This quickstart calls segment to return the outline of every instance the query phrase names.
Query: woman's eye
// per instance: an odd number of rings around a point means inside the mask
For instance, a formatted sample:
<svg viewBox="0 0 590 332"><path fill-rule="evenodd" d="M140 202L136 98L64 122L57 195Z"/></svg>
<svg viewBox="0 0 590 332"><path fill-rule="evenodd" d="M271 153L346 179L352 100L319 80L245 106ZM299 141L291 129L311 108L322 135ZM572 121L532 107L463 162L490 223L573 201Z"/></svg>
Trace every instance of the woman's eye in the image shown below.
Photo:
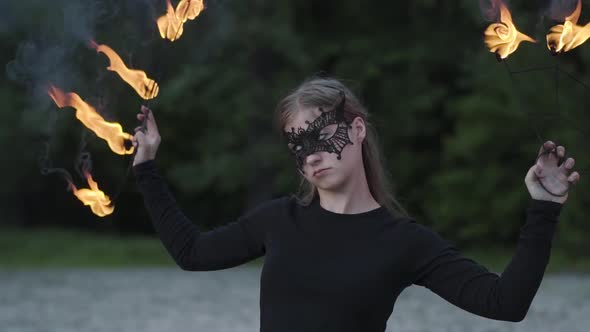
<svg viewBox="0 0 590 332"><path fill-rule="evenodd" d="M296 145L296 144L289 143L288 145L288 149L294 152L299 150L301 147L300 145Z"/></svg>

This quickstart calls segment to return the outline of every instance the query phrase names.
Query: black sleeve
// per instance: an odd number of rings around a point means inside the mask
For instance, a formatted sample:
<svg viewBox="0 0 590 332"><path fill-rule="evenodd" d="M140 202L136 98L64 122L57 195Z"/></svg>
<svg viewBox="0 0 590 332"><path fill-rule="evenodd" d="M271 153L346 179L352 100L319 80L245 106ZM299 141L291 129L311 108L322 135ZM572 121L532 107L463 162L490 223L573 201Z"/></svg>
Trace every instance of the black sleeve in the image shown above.
<svg viewBox="0 0 590 332"><path fill-rule="evenodd" d="M517 322L523 320L539 287L549 260L552 240L562 204L547 201L531 200L527 212L526 222L521 228L516 250L511 260L500 276L491 272L474 261L465 257L452 245L430 229L415 222L408 223L411 233L409 238L413 243L409 252L412 283L426 287L449 302L471 313L492 319Z"/></svg>
<svg viewBox="0 0 590 332"><path fill-rule="evenodd" d="M135 165L133 169L138 187L144 198L144 202L154 227L164 246L178 265L185 270L195 271L218 270L233 267L252 260L261 256L265 253L264 241L265 235L265 225L270 218L269 211L273 209L275 203L278 199L264 203L238 218L238 220L216 228L207 232L203 232L183 214L163 179L158 172L155 161L151 160Z"/></svg>

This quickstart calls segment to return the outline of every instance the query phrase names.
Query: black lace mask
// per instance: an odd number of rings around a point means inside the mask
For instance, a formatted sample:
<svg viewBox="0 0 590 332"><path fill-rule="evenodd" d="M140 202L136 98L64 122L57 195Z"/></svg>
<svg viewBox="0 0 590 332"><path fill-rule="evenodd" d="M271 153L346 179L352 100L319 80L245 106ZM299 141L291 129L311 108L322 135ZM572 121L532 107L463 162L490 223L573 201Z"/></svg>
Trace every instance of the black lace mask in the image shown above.
<svg viewBox="0 0 590 332"><path fill-rule="evenodd" d="M313 122L305 121L308 125L307 129L300 128L296 129L292 127L290 132L284 132L286 138L289 144L291 144L290 151L295 158L299 171L303 174L303 165L306 157L314 152L324 151L338 154L337 160L341 160L341 153L344 147L348 144L353 144L348 135L348 129L352 127L350 122L345 119L344 112L345 96L343 92L340 92L341 100L331 111L324 111L320 106L321 115L316 118Z"/></svg>

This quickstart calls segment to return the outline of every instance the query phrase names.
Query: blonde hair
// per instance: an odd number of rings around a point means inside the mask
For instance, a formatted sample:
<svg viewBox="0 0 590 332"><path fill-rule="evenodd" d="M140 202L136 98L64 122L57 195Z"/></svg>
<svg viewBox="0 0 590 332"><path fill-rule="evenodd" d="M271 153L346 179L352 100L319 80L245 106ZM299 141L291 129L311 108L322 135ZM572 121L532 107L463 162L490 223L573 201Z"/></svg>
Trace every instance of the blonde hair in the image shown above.
<svg viewBox="0 0 590 332"><path fill-rule="evenodd" d="M384 170L383 161L376 130L368 120L369 116L367 109L363 106L355 95L341 82L335 78L313 77L304 82L279 102L274 115L274 122L275 130L282 134L285 126L290 120L295 112L303 108L318 108L329 109L340 100L340 91L345 94L344 116L349 122L358 116L364 120L367 134L362 144L362 157L369 189L374 199L394 216L408 216L406 211L393 195L390 182ZM310 204L318 194L317 188L302 176L299 191L295 196L299 203L306 206Z"/></svg>

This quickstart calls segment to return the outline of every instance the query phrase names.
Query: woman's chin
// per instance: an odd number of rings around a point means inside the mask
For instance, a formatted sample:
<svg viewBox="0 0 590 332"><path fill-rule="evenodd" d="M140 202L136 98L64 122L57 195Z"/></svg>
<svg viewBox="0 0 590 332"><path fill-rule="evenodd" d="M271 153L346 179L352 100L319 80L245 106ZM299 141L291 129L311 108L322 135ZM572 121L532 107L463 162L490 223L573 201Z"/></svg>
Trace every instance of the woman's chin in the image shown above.
<svg viewBox="0 0 590 332"><path fill-rule="evenodd" d="M326 177L322 178L322 179L314 181L313 184L319 189L325 191L337 191L341 188L343 187L343 181L340 181L337 179Z"/></svg>

